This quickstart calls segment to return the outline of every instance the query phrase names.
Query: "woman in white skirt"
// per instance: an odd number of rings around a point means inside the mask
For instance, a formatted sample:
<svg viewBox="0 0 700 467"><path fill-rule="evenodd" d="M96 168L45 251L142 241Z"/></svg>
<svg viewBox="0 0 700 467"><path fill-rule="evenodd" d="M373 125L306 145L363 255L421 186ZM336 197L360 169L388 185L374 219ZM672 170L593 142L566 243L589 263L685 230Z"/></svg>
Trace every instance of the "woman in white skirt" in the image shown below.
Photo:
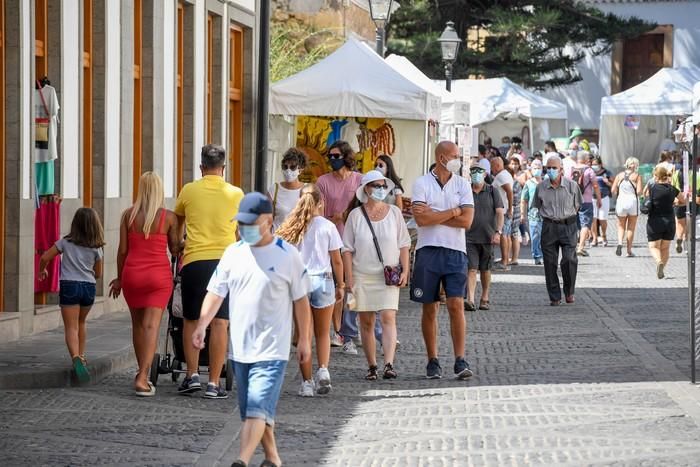
<svg viewBox="0 0 700 467"><path fill-rule="evenodd" d="M357 198L363 205L351 211L347 219L343 237L344 242L343 255L346 289L354 293L356 301L356 310L360 318L360 329L364 351L368 365L367 380L376 380L378 376L378 369L376 361L376 346L374 338L375 313L379 312L383 334L382 341L385 362L383 374L384 379L396 378L397 374L393 366L396 344L396 315L399 299L399 288L407 285L409 274L409 257L410 237L400 209L383 201L394 187L394 183L376 170L372 170L363 176L361 184L356 193ZM395 267L400 265L402 269L399 275L397 286L385 285L384 266ZM379 251L375 246L375 235Z"/></svg>

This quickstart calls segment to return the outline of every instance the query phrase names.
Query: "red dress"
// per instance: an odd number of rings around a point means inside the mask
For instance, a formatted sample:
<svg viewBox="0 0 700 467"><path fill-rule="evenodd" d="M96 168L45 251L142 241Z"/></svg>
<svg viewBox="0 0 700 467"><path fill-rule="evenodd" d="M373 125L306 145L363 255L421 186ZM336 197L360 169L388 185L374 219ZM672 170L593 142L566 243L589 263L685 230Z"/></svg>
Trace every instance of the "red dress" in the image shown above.
<svg viewBox="0 0 700 467"><path fill-rule="evenodd" d="M128 236L128 251L122 273L121 282L123 293L128 306L132 309L139 309L149 307L166 308L173 290L173 279L167 249L168 241L167 232L163 232L166 216L166 210L162 208L158 229L147 238L143 232L136 232L129 229Z"/></svg>

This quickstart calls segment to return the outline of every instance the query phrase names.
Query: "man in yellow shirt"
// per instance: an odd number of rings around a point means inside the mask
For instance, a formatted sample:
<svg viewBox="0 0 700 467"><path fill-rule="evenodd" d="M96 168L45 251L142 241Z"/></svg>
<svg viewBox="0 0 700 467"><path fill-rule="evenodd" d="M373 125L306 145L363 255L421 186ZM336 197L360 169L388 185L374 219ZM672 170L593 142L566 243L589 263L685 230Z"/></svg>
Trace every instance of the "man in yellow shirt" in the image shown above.
<svg viewBox="0 0 700 467"><path fill-rule="evenodd" d="M226 182L223 177L226 157L224 147L210 144L202 147L200 168L203 178L185 185L178 196L175 209L181 228L186 228L186 238L183 265L181 272L181 288L184 320L183 333L183 344L187 367L186 377L177 390L183 395L202 390L198 372L199 352L192 344L192 335L198 324L202 303L207 292L207 286L226 248L236 240L237 225L235 217L244 194L242 190ZM209 380L204 398L224 399L229 396L220 386L219 382L227 351L228 337L228 297L218 311L210 326L209 345Z"/></svg>

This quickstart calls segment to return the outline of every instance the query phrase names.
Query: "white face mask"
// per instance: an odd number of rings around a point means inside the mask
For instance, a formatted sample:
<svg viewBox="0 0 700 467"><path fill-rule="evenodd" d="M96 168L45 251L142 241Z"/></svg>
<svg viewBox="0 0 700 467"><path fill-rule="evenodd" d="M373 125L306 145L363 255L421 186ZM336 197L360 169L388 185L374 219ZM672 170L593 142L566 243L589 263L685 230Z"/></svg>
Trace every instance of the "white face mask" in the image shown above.
<svg viewBox="0 0 700 467"><path fill-rule="evenodd" d="M454 159L450 160L444 165L446 169L452 173L457 174L459 173L461 168L462 164L461 160L458 158L459 159Z"/></svg>
<svg viewBox="0 0 700 467"><path fill-rule="evenodd" d="M298 179L300 172L298 169L294 170L288 169L286 169L282 171L283 176L286 182L296 181L294 180Z"/></svg>

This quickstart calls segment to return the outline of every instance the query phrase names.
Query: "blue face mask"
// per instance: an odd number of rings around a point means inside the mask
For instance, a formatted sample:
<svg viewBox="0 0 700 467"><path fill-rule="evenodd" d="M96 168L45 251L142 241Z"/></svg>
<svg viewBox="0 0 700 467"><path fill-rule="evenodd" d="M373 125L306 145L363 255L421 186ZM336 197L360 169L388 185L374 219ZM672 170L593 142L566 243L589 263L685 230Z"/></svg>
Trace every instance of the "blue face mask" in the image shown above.
<svg viewBox="0 0 700 467"><path fill-rule="evenodd" d="M341 168L345 166L345 163L343 159L330 159L329 161L332 169L333 171L337 171L341 169Z"/></svg>
<svg viewBox="0 0 700 467"><path fill-rule="evenodd" d="M540 177L542 174L542 169L532 169L531 172L534 177Z"/></svg>
<svg viewBox="0 0 700 467"><path fill-rule="evenodd" d="M382 201L386 198L387 194L387 190L383 188L373 188L371 191L370 195L374 200L378 201Z"/></svg>
<svg viewBox="0 0 700 467"><path fill-rule="evenodd" d="M257 225L245 225L239 224L239 230L241 238L245 243L252 246L258 244L262 239L262 235L260 231L260 227Z"/></svg>
<svg viewBox="0 0 700 467"><path fill-rule="evenodd" d="M478 172L471 174L472 183L475 184L480 184L484 183L484 174L481 172Z"/></svg>
<svg viewBox="0 0 700 467"><path fill-rule="evenodd" d="M559 169L547 169L547 174L550 179L550 180L554 180L558 177L559 173Z"/></svg>

